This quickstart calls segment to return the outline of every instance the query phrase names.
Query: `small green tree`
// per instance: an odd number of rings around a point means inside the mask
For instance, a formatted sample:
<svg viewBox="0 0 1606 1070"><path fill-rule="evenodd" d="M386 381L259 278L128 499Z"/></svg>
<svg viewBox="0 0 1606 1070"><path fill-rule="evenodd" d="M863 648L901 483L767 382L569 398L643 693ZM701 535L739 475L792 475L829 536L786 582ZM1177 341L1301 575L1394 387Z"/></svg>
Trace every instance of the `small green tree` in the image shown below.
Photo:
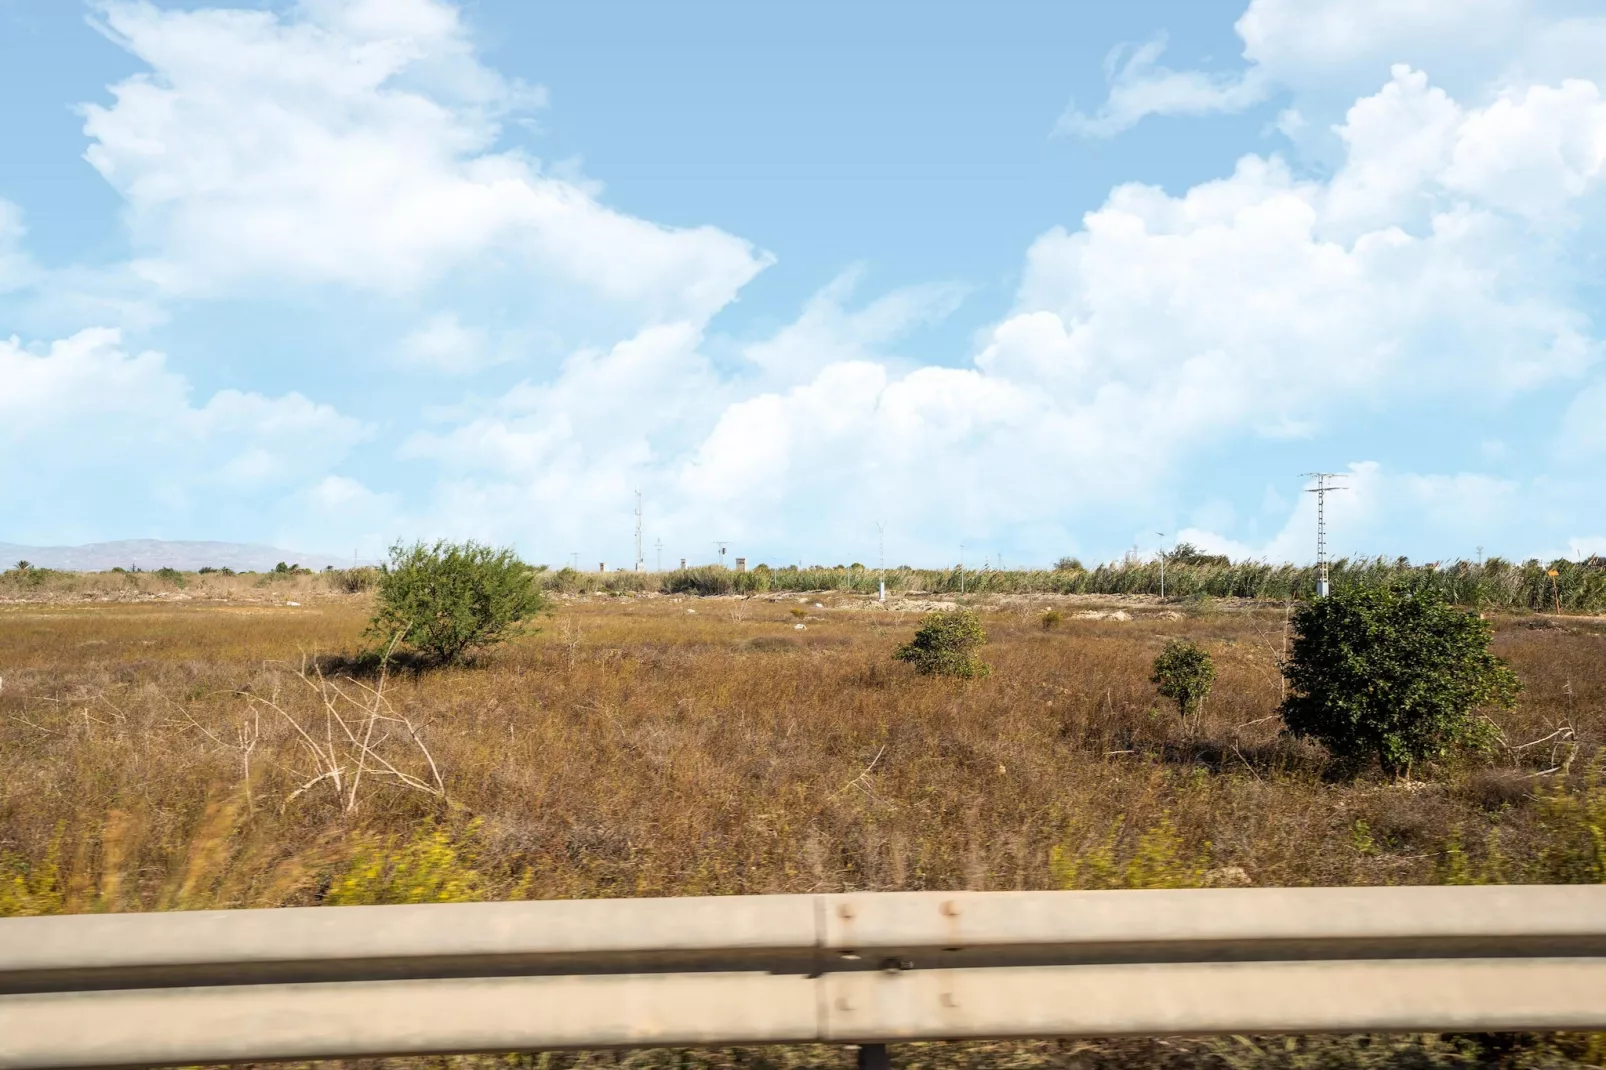
<svg viewBox="0 0 1606 1070"><path fill-rule="evenodd" d="M1215 681L1215 670L1211 656L1191 640L1171 639L1154 661L1151 682L1157 685L1160 695L1177 703L1179 714L1185 722L1189 716L1198 714Z"/></svg>
<svg viewBox="0 0 1606 1070"><path fill-rule="evenodd" d="M930 612L923 618L921 626L912 640L896 650L893 658L911 663L919 673L969 678L985 677L991 668L981 660L978 651L987 640L978 615L970 609Z"/></svg>
<svg viewBox="0 0 1606 1070"><path fill-rule="evenodd" d="M518 624L546 610L550 604L533 582L533 569L518 560L512 549L496 549L471 541L461 544L438 541L432 545L398 543L390 549L390 559L378 577L375 612L366 634L387 642L395 639L445 664L461 663L474 651L499 643L512 635Z"/></svg>
<svg viewBox="0 0 1606 1070"><path fill-rule="evenodd" d="M1435 590L1395 584L1381 587L1350 587L1304 604L1296 611L1291 655L1283 669L1290 691L1279 712L1292 735L1318 740L1344 765L1356 770L1375 755L1386 773L1397 776L1408 771L1413 763L1442 756L1452 748L1485 749L1493 739L1494 727L1473 713L1480 706L1513 707L1522 684L1505 663L1490 652L1491 626L1477 614L1453 607Z"/></svg>

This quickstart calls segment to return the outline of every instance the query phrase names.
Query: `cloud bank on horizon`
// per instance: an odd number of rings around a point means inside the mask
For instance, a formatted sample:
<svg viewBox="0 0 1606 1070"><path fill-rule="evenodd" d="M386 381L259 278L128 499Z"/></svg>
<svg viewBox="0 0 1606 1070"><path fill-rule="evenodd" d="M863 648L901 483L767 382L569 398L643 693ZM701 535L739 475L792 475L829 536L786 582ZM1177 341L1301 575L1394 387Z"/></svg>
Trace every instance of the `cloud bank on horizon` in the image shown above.
<svg viewBox="0 0 1606 1070"><path fill-rule="evenodd" d="M93 24L144 67L81 109L86 160L120 198L129 256L106 266L47 266L31 253L23 210L0 200L0 463L9 508L0 538L36 543L147 535L263 541L372 554L395 536L477 536L555 563L577 549L624 564L636 487L672 560L727 538L754 560L864 560L883 521L898 561L944 563L966 542L1016 564L1117 554L1159 526L1208 548L1297 560L1311 557L1312 503L1293 482L1265 483L1266 458L1302 457L1301 444L1330 439L1351 488L1330 503L1340 551L1422 555L1606 553L1606 374L1602 371L1600 242L1606 217L1606 16L1556 0L1251 0L1236 24L1244 59L1235 70L1164 67L1162 37L1112 55L1108 100L1062 116L1055 137L1115 138L1139 124L1268 109L1267 142L1217 178L1174 191L1133 181L1024 248L1013 306L979 332L962 361L905 354L908 340L964 303L965 280L939 280L867 296L864 273L846 266L780 327L734 335L718 326L753 280L784 255L712 225L665 225L610 207L600 183L506 145L504 129L548 107L542 90L485 62L459 9L443 0L307 0L280 11L109 0L94 7ZM220 359L217 374L183 373L145 339L203 310L238 315L251 359ZM354 370L342 391L291 390L302 331L327 339ZM1400 467L1398 443L1448 441L1431 471ZM1247 516L1221 488L1248 479L1263 499Z"/></svg>

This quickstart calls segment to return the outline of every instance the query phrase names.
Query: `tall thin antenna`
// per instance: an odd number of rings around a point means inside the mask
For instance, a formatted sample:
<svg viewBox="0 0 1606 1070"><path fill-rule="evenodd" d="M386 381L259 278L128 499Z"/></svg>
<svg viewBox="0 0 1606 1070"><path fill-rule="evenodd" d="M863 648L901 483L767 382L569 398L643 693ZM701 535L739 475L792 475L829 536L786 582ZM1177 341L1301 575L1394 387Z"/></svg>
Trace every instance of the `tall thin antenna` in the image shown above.
<svg viewBox="0 0 1606 1070"><path fill-rule="evenodd" d="M715 540L715 545L717 546L720 560L720 565L723 566L725 562L725 558L727 550L729 544L727 540Z"/></svg>
<svg viewBox="0 0 1606 1070"><path fill-rule="evenodd" d="M644 571L643 526L642 492L638 489L636 493L635 526L635 542L636 546L635 569L638 572Z"/></svg>
<svg viewBox="0 0 1606 1070"><path fill-rule="evenodd" d="M1165 573L1167 556L1163 548L1159 552L1160 563L1161 567L1160 582L1160 596L1163 602L1165 595ZM1157 535L1162 539L1166 538L1166 533L1157 531Z"/></svg>
<svg viewBox="0 0 1606 1070"><path fill-rule="evenodd" d="M578 571L578 566L579 552L575 551L570 554L572 561L572 566L574 570Z"/></svg>
<svg viewBox="0 0 1606 1070"><path fill-rule="evenodd" d="M1328 482L1342 475L1337 473L1311 472L1304 475L1317 481L1314 488L1307 488L1306 492L1316 494L1318 505L1317 528L1317 554L1318 570L1317 597L1327 597L1330 593L1329 573L1327 555L1327 536L1325 524L1325 496L1327 492L1348 489Z"/></svg>
<svg viewBox="0 0 1606 1070"><path fill-rule="evenodd" d="M886 594L884 574L884 540L885 522L876 520L876 526L878 533L878 565L879 599L883 604L886 600Z"/></svg>
<svg viewBox="0 0 1606 1070"><path fill-rule="evenodd" d="M656 558L656 571L663 572L662 559L662 551L663 545L661 537L655 540Z"/></svg>

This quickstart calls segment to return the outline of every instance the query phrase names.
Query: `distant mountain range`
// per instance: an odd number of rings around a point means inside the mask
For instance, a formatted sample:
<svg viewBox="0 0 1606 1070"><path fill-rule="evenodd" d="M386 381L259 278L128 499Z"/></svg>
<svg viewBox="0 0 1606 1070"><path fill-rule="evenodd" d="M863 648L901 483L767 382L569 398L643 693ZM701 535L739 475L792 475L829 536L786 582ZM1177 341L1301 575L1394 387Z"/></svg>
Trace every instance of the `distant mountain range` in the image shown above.
<svg viewBox="0 0 1606 1070"><path fill-rule="evenodd" d="M353 561L321 554L300 552L262 545L217 542L147 540L116 541L75 546L29 546L0 542L0 569L7 568L24 559L34 566L71 571L104 571L116 567L150 570L166 567L193 572L201 567L228 568L238 571L268 571L281 561L321 571L325 566L348 567Z"/></svg>

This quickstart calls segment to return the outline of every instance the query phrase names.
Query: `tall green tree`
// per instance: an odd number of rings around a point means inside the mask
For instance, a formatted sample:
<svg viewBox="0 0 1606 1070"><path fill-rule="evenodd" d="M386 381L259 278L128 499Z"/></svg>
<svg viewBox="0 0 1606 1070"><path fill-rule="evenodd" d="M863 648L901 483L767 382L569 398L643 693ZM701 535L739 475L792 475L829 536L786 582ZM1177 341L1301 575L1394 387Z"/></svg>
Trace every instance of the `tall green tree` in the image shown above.
<svg viewBox="0 0 1606 1070"><path fill-rule="evenodd" d="M1441 757L1454 748L1484 749L1492 742L1494 727L1475 713L1481 706L1513 707L1522 687L1513 671L1489 650L1493 628L1477 614L1453 607L1435 590L1395 584L1379 587L1350 587L1304 604L1296 613L1290 656L1283 670L1290 691L1279 712L1290 733L1319 741L1343 764L1356 770L1375 757L1387 773L1400 776L1416 763Z"/></svg>
<svg viewBox="0 0 1606 1070"><path fill-rule="evenodd" d="M459 664L475 652L501 642L513 635L521 623L550 608L548 600L534 584L535 570L521 562L511 549L497 549L472 541L459 544L441 541L434 543L394 544L378 579L375 611L366 634L387 643L396 640L444 664Z"/></svg>

